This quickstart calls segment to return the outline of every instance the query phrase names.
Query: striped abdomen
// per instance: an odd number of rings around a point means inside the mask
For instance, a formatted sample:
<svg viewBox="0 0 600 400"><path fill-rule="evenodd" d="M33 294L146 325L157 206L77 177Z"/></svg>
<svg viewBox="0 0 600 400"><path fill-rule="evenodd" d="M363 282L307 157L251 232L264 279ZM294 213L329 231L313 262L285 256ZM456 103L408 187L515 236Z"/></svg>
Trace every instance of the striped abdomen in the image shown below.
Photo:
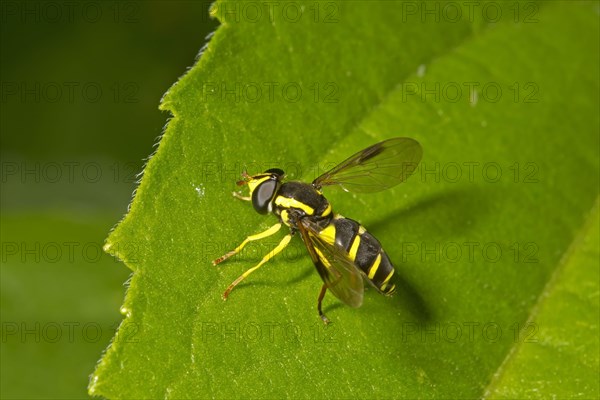
<svg viewBox="0 0 600 400"><path fill-rule="evenodd" d="M385 294L392 294L395 290L395 285L392 278L394 274L394 267L377 239L369 233L357 222L351 219L336 214L329 225L320 232L321 236L330 243L333 243L344 250L355 264L380 291Z"/></svg>

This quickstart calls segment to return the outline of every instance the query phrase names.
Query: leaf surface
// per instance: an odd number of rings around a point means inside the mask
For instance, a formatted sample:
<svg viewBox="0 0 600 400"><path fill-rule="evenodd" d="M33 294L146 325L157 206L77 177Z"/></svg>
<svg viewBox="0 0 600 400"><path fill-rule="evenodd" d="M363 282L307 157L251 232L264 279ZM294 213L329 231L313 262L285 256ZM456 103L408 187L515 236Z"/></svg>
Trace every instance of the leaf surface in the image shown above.
<svg viewBox="0 0 600 400"><path fill-rule="evenodd" d="M243 3L218 1L212 10L222 23L197 63L166 95L161 106L173 113L156 155L149 162L129 213L111 234L106 247L135 271L124 305L125 323L139 328L135 341L116 339L103 358L90 382L90 393L111 398L284 397L481 397L492 388L508 356L518 347L526 348L517 332L532 318L542 295L585 225L598 196L598 19L595 4L517 3L535 21L526 23L504 2L497 23L479 15L454 22L412 15L404 2L305 3L303 18L293 22L279 11L254 23L242 14ZM210 261L237 246L247 236L267 229L276 219L256 214L249 205L230 196L243 169L253 173L277 166L285 170L291 178L309 181L363 147L394 136L411 136L423 145L424 157L418 173L400 186L381 193L356 196L333 190L325 192L337 212L360 221L382 242L401 278L397 297L385 298L370 289L360 310L342 306L332 296L326 296L325 311L334 323L326 329L317 317L316 302L320 281L298 237L284 252L252 275L223 302L220 294L237 276L260 260L284 236L284 232L249 247L241 256L214 268ZM583 279L595 279L589 260L583 260ZM335 21L324 22L327 4L333 5ZM525 393L530 382L506 382ZM309 14L319 4L319 17ZM548 328L539 322L540 336ZM598 387L588 386L590 397Z"/></svg>

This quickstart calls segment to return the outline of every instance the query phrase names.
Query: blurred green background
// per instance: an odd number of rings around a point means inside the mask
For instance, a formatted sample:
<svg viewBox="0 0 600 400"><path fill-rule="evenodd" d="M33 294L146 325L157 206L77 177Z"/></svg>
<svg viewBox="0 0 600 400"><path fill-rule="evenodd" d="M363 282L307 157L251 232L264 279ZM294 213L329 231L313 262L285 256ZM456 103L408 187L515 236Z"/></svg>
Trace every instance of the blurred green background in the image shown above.
<svg viewBox="0 0 600 400"><path fill-rule="evenodd" d="M86 398L88 378L120 321L119 308L123 300L129 273L125 266L102 252L102 246L109 231L125 214L145 159L151 154L169 115L158 110L159 99L194 62L207 35L216 29L217 23L208 16L209 1L69 2L1 1L0 77L1 187L1 398L6 399L57 398Z"/></svg>

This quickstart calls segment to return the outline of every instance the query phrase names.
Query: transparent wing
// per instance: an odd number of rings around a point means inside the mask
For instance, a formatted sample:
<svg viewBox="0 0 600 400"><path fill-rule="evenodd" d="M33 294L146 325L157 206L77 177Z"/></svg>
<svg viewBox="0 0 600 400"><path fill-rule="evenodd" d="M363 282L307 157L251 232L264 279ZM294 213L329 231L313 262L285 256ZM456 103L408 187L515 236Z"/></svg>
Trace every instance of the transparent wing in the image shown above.
<svg viewBox="0 0 600 400"><path fill-rule="evenodd" d="M352 307L361 307L363 300L364 287L362 275L344 251L326 242L318 235L319 229L310 221L303 219L297 224L303 240L309 252L317 270L327 287L335 296L346 304Z"/></svg>
<svg viewBox="0 0 600 400"><path fill-rule="evenodd" d="M320 176L313 181L313 185L318 188L331 185L338 185L347 191L360 193L381 191L392 187L406 180L415 170L422 157L422 147L416 140L409 138L393 138L373 145L353 155L329 171Z"/></svg>

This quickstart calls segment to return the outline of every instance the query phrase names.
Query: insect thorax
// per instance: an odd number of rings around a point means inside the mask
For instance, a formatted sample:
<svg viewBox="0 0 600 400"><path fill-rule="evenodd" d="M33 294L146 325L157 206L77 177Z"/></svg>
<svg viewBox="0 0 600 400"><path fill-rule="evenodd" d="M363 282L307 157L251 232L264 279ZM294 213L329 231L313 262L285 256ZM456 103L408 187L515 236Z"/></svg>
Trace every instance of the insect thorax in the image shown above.
<svg viewBox="0 0 600 400"><path fill-rule="evenodd" d="M317 221L320 220L329 221L332 216L331 205L325 197L311 185L305 183L292 181L283 183L273 201L272 208L274 214L280 216L282 222L289 226L295 227L297 219L307 217L313 218Z"/></svg>

